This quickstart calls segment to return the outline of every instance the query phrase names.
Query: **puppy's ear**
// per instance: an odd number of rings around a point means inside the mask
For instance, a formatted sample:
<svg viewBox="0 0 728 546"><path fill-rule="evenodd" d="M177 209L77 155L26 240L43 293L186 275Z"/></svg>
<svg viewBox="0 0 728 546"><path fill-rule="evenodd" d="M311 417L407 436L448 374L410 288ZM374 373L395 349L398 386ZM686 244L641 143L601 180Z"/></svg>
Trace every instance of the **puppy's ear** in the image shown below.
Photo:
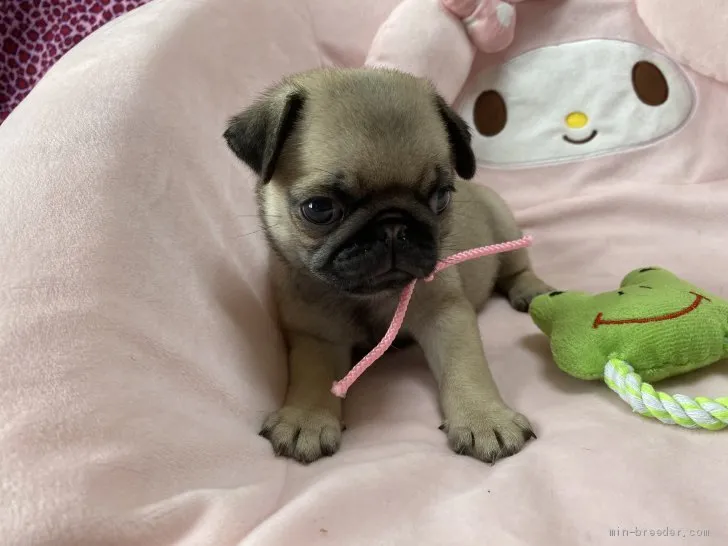
<svg viewBox="0 0 728 546"><path fill-rule="evenodd" d="M445 101L439 94L435 94L438 111L444 122L447 132L454 166L457 173L461 178L468 180L472 178L476 171L476 161L471 145L471 136L469 128L467 124Z"/></svg>
<svg viewBox="0 0 728 546"><path fill-rule="evenodd" d="M301 114L305 99L303 90L292 86L283 86L267 93L248 108L230 120L224 135L228 145L239 158L258 174L261 182L265 184L271 180L278 159L285 141L292 131Z"/></svg>

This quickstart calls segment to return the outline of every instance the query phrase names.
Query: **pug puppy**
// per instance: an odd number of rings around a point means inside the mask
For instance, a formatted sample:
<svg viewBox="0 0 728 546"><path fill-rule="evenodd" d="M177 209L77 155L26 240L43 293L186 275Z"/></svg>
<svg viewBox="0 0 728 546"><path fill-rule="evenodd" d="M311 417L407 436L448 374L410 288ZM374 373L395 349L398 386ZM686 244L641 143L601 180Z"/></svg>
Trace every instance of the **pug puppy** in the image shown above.
<svg viewBox="0 0 728 546"><path fill-rule="evenodd" d="M327 69L295 75L265 92L254 104L232 119L223 135L232 151L258 175L257 198L259 213L272 254L271 271L281 324L289 351L289 386L283 407L266 418L260 434L269 440L277 454L308 463L338 451L342 434L342 401L330 393L331 385L351 368L353 350L365 351L379 342L391 321L401 291L409 281L429 276L439 259L465 249L516 239L522 236L508 207L493 191L467 182L477 170L468 127L426 81L397 71L381 69ZM530 438L536 438L527 419L504 403L488 368L476 316L495 288L506 295L515 309L525 311L534 296L552 290L534 274L525 249L466 262L440 272L432 282L417 284L401 333L420 345L438 384L444 431L452 450L490 463L518 452Z"/></svg>

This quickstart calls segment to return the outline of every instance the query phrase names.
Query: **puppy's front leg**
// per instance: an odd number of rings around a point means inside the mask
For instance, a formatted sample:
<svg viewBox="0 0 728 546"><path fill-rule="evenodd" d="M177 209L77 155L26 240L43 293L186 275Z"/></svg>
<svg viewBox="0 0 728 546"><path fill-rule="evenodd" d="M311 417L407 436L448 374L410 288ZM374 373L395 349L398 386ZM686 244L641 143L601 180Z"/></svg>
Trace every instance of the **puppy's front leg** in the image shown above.
<svg viewBox="0 0 728 546"><path fill-rule="evenodd" d="M350 362L350 350L345 346L340 346L303 334L291 334L288 339L290 348L289 359L289 386L283 407L269 416L262 427L261 435L269 440L277 454L292 458L304 463L310 463L324 456L331 456L339 449L342 430L341 418L342 412L341 400L330 393L332 383L337 379L337 374Z"/></svg>
<svg viewBox="0 0 728 546"><path fill-rule="evenodd" d="M447 302L428 318L423 316L419 317L413 331L438 382L440 394L440 402L444 418L443 429L447 434L450 447L455 451L491 463L520 451L528 440L535 436L527 419L505 405L492 378L484 353L475 311L468 301L462 297Z"/></svg>

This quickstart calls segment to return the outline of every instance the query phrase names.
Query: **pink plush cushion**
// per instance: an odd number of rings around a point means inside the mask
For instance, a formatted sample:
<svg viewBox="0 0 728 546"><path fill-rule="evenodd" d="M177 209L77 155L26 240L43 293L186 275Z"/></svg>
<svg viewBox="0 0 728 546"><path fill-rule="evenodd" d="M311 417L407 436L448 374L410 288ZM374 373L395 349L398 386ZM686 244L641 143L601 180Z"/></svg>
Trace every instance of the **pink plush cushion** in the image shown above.
<svg viewBox="0 0 728 546"><path fill-rule="evenodd" d="M355 385L346 401L347 432L339 455L306 467L275 458L257 431L265 414L280 405L286 385L284 353L266 285L266 252L254 215L252 175L228 151L221 137L226 119L283 74L318 66L363 63L372 36L396 1L324 0L157 0L95 33L56 65L0 128L0 435L0 542L10 545L51 544L55 546L270 545L500 545L666 544L665 538L610 538L610 531L711 531L710 538L683 538L683 544L723 544L727 435L685 431L642 420L601 384L574 381L554 369L546 342L530 321L497 298L481 316L484 343L504 399L531 417L539 438L522 453L492 467L449 453L440 430L435 385L417 352L380 362ZM728 128L718 120L728 105L728 89L690 71L700 98L694 120L673 138L640 151L554 167L507 172L483 168L476 183L492 183L513 206L524 228L535 236L534 262L548 280L563 288L611 289L627 269L658 263L725 296L725 211L728 206ZM541 45L572 39L570 21L586 22L592 34L648 41L625 1L576 0L550 3L551 16L519 3L519 23L530 43ZM663 386L667 390L716 396L728 393L726 374L714 367Z"/></svg>
<svg viewBox="0 0 728 546"><path fill-rule="evenodd" d="M723 0L664 0L657 2L653 0L635 0L637 10L645 25L670 54L704 75L715 78L728 84L728 4Z"/></svg>

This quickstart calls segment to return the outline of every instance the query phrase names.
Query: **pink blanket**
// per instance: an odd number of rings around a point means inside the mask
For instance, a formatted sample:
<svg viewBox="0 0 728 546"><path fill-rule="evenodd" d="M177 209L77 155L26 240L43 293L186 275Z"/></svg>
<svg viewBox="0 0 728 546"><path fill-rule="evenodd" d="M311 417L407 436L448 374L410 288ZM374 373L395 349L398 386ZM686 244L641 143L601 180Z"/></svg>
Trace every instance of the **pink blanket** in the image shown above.
<svg viewBox="0 0 728 546"><path fill-rule="evenodd" d="M257 431L265 414L280 404L286 385L284 354L266 288L265 249L254 214L251 175L226 148L221 135L226 119L271 82L290 72L322 65L358 65L364 60L370 40L397 0L187 0L157 0L101 28L57 64L0 127L0 489L0 536L6 545L102 546L228 545L447 545L726 544L725 484L728 479L728 435L676 429L638 417L602 384L576 381L556 370L543 337L529 320L496 298L481 316L482 335L504 399L531 418L539 438L518 455L491 467L451 453L440 430L435 386L417 351L377 363L350 392L345 405L347 428L340 454L306 467L276 458ZM728 206L727 86L684 65L662 65L670 82L688 82L677 125L667 134L660 120L646 133L631 129L653 121L626 117L619 102L609 101L623 125L612 121L590 94L579 90L570 106L604 122L602 134L623 129L630 139L650 138L627 149L611 149L564 160L548 146L550 162L526 165L533 155L513 155L504 166L479 149L482 164L477 183L490 183L510 202L525 230L536 236L533 258L544 278L564 289L610 290L630 268L658 264L726 297L725 212ZM659 65L665 52L627 0L545 0L520 6L518 36L511 51L477 62L469 90L492 80L491 68L530 50L597 37L635 42ZM716 366L662 385L665 390L712 396L728 394L725 367ZM560 66L539 53L546 66L532 100L515 101L528 109L543 96ZM601 82L612 64L580 64L581 77ZM508 65L504 89L522 90L520 62ZM544 102L530 134L549 136ZM528 115L511 117L522 132L528 129ZM467 91L458 107L467 112Z"/></svg>

